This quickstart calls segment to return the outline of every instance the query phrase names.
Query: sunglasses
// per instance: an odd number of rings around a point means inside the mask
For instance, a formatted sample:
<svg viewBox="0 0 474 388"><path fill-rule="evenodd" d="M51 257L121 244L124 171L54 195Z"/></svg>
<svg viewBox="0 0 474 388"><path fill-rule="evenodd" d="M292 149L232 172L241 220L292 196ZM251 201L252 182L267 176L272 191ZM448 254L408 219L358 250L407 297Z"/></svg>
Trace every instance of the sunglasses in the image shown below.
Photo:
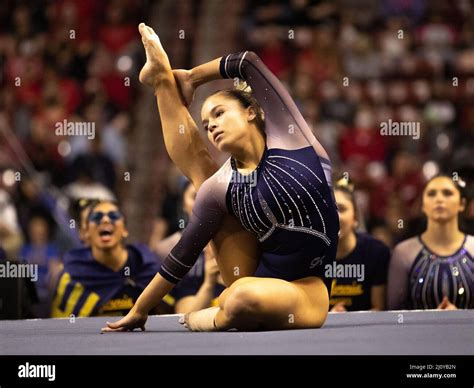
<svg viewBox="0 0 474 388"><path fill-rule="evenodd" d="M119 220L123 217L122 213L119 211L110 211L106 213L99 211L95 212L92 212L89 216L89 221L98 224L100 223L103 217L107 215L111 222L114 223Z"/></svg>

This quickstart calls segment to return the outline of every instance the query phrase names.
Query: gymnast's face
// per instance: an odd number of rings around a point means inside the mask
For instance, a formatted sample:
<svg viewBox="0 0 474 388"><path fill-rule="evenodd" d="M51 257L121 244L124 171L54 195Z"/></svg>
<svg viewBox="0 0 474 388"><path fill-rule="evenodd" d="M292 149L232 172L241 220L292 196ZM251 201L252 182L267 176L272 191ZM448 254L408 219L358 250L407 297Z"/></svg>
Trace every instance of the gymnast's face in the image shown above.
<svg viewBox="0 0 474 388"><path fill-rule="evenodd" d="M423 191L423 198L422 209L428 220L443 223L448 222L457 217L459 213L463 211L465 207L465 200L461 198L460 193L451 179L447 177L437 177L430 181Z"/></svg>
<svg viewBox="0 0 474 388"><path fill-rule="evenodd" d="M226 152L233 154L233 150L239 149L245 147L246 143L250 141L250 124L255 118L255 111L250 107L245 109L240 102L221 93L217 93L209 97L204 103L201 111L201 115L203 127L207 133L209 140L219 151Z"/></svg>
<svg viewBox="0 0 474 388"><path fill-rule="evenodd" d="M335 197L338 209L339 218L340 224L340 238L341 240L353 233L358 223L356 219L354 206L352 202L349 197L349 194L344 192L345 191L337 190L335 192Z"/></svg>
<svg viewBox="0 0 474 388"><path fill-rule="evenodd" d="M105 202L97 205L93 208L91 210L88 217L87 234L88 240L91 246L98 249L111 249L122 243L122 240L128 236L128 232L125 226L124 218L117 206L114 204L109 202Z"/></svg>

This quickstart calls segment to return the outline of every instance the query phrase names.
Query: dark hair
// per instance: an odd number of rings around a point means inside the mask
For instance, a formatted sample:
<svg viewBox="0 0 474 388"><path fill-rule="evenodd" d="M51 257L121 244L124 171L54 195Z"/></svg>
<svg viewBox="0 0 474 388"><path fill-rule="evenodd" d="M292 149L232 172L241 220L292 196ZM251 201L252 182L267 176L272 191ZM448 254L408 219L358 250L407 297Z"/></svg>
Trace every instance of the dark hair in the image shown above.
<svg viewBox="0 0 474 388"><path fill-rule="evenodd" d="M244 109L251 107L255 110L256 113L255 122L259 130L263 132L265 131L265 127L264 112L255 98L250 92L244 90L234 89L226 89L224 90L220 90L213 93L208 97L218 94L222 94L225 96L235 100L239 102Z"/></svg>
<svg viewBox="0 0 474 388"><path fill-rule="evenodd" d="M28 223L35 219L39 219L44 221L47 227L47 239L50 240L54 234L54 226L55 228L54 220L51 215L44 210L39 208L37 209L33 209L29 215ZM30 232L28 227L27 234L26 232L28 241L31 241L31 237Z"/></svg>
<svg viewBox="0 0 474 388"><path fill-rule="evenodd" d="M467 206L468 197L466 191L466 184L464 180L459 176L455 179L448 174L444 173L438 173L429 179L425 184L423 190L422 201L423 203L424 192L429 184L435 179L440 178L445 178L449 179L460 194L461 202L464 198L466 201ZM417 235L421 234L421 233L427 229L427 217L424 213L420 216L418 224L415 230ZM462 212L458 214L458 226L459 230L463 231L467 229L467 225L465 217Z"/></svg>
<svg viewBox="0 0 474 388"><path fill-rule="evenodd" d="M444 173L439 173L430 178L425 184L423 190L423 194L429 184L435 179L440 178L446 178L450 180L453 184L453 186L458 190L461 199L467 199L466 190L466 182L459 176L458 175L456 180L454 177Z"/></svg>
<svg viewBox="0 0 474 388"><path fill-rule="evenodd" d="M90 207L95 205L96 203L100 202L100 200L91 198L81 198L76 200L71 204L70 209L70 213L79 225L81 225L81 216L83 211L90 208Z"/></svg>

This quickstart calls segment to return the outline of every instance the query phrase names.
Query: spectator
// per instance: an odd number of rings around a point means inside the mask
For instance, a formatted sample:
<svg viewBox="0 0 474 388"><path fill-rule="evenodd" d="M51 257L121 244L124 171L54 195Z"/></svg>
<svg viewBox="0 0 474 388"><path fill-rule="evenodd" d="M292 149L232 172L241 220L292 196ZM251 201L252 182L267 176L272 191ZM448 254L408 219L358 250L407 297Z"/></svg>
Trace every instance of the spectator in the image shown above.
<svg viewBox="0 0 474 388"><path fill-rule="evenodd" d="M172 165L168 173L167 180L166 190L162 204L159 213L155 219L152 232L149 243L150 247L155 247L165 237L172 235L184 227L187 215L185 211L183 212L183 207L182 196L185 189L181 189L187 185L186 181L176 166Z"/></svg>
<svg viewBox="0 0 474 388"><path fill-rule="evenodd" d="M385 159L386 155L386 150L385 141L381 136L375 124L375 119L373 110L367 106L361 106L355 115L355 128L347 128L346 132L342 135L340 142L340 156L343 162L352 159L357 159L366 163L372 161L380 161Z"/></svg>
<svg viewBox="0 0 474 388"><path fill-rule="evenodd" d="M71 213L75 221L75 225L77 226L78 230L79 239L86 247L90 246L89 235L87 231L88 225L88 217L90 208L101 202L99 199L82 198L77 200L72 204Z"/></svg>
<svg viewBox="0 0 474 388"><path fill-rule="evenodd" d="M91 143L91 149L90 151L77 156L70 167L71 173L87 171L87 172L97 184L103 185L108 189L113 192L115 188L116 179L115 172L115 167L112 160L100 149L101 145L101 139L97 132L95 137Z"/></svg>
<svg viewBox="0 0 474 388"><path fill-rule="evenodd" d="M92 205L88 210L86 236L91 246L69 251L64 258L64 268L58 281L52 311L52 317L67 317L73 314L77 316L110 315L119 315L126 314L131 308L140 294L159 270L159 260L146 246L139 244L124 244L128 234L124 217L119 208L114 202L104 201Z"/></svg>
<svg viewBox="0 0 474 388"><path fill-rule="evenodd" d="M36 287L39 303L33 306L33 313L36 318L46 318L50 316L50 308L51 300L50 296L53 284L50 284L51 276L57 272L60 266L59 259L59 253L57 248L51 241L50 224L46 218L40 215L37 215L30 218L28 226L28 242L22 247L20 255L21 259L29 264L33 264L38 266L38 278L36 283Z"/></svg>

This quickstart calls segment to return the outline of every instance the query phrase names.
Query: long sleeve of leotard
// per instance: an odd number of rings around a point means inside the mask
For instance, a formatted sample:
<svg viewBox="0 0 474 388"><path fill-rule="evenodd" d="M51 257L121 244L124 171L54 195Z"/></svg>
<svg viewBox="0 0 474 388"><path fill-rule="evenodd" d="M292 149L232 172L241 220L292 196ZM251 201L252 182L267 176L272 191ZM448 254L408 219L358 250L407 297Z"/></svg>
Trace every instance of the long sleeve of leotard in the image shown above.
<svg viewBox="0 0 474 388"><path fill-rule="evenodd" d="M418 254L422 248L422 246L418 238L412 238L398 244L394 249L389 265L387 295L387 305L389 310L397 310L407 308L407 304L409 293L409 272Z"/></svg>
<svg viewBox="0 0 474 388"><path fill-rule="evenodd" d="M320 156L327 158L327 154L317 140L301 114L292 98L278 78L274 75L254 52L245 51L239 53L231 54L222 57L220 63L220 73L223 78L238 78L246 81L260 106L264 112L266 137L268 148L295 149L312 145Z"/></svg>
<svg viewBox="0 0 474 388"><path fill-rule="evenodd" d="M204 182L198 191L190 220L183 232L179 241L164 260L159 272L166 280L176 284L188 273L198 259L199 255L218 230L221 224L223 216L226 212L223 206L223 201L216 196L224 197L223 193L218 194L217 191L224 190L223 184L213 176Z"/></svg>

